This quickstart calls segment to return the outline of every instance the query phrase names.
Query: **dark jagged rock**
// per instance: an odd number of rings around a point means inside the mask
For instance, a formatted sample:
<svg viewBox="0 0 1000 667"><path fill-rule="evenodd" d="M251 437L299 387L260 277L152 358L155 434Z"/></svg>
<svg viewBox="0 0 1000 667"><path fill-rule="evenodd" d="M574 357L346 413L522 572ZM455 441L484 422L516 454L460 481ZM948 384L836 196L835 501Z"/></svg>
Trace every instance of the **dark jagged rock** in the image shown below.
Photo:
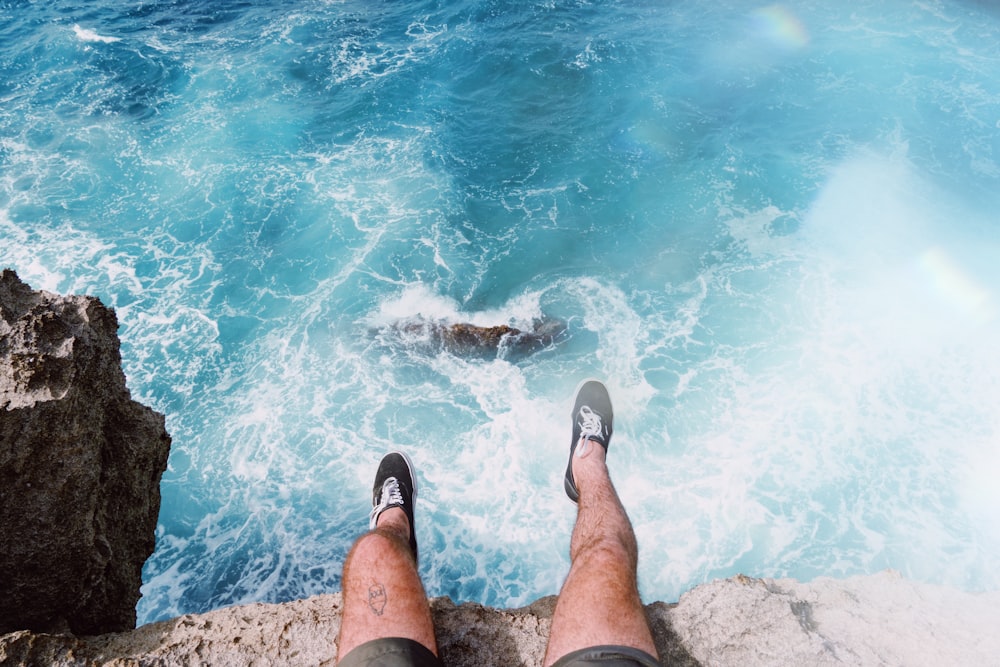
<svg viewBox="0 0 1000 667"><path fill-rule="evenodd" d="M543 318L534 322L531 330L523 330L507 325L482 326L464 322L456 323L438 320L429 320L419 317L394 322L389 328L406 342L433 352L444 351L459 357L484 358L497 358L515 360L558 344L567 334L567 326L564 321L553 318Z"/></svg>
<svg viewBox="0 0 1000 667"><path fill-rule="evenodd" d="M121 367L116 314L94 297L57 295L32 289L6 269L0 276L0 565L0 632L27 629L36 631L67 629L79 634L94 634L135 628L142 565L152 552L160 501L159 482L166 465L170 444L163 416L131 399Z"/></svg>

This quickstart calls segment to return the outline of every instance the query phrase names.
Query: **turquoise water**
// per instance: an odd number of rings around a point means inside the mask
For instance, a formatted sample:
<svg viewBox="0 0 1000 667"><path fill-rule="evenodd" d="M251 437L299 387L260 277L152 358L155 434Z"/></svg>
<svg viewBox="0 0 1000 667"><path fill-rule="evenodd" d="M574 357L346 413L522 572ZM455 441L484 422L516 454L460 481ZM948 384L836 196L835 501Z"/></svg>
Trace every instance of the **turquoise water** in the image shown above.
<svg viewBox="0 0 1000 667"><path fill-rule="evenodd" d="M140 622L247 601L279 601L339 589L340 566L353 538L366 527L371 478L383 452L404 447L419 468L421 569L430 594L507 606L555 593L566 571L573 508L562 492L572 390L584 376L604 377L617 406L611 471L639 534L643 596L668 601L706 579L727 576L845 576L893 568L912 578L978 591L1000 588L1000 267L1000 12L981 2L624 2L463 0L449 3L182 1L133 4L0 2L0 261L38 289L98 295L118 312L124 365L134 397L165 413L173 442L154 554L145 567ZM568 337L556 347L523 359L467 359L433 351L391 331L391 323L416 317L526 327L543 315L568 321Z"/></svg>

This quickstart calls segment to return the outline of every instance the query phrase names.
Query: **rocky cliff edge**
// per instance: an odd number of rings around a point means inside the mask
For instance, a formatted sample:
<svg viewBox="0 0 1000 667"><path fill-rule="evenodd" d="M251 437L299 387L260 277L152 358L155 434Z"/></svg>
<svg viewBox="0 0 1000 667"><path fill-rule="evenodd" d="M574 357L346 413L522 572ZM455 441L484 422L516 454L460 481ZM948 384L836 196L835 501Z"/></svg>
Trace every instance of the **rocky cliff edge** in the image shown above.
<svg viewBox="0 0 1000 667"><path fill-rule="evenodd" d="M974 594L906 580L893 571L841 580L822 578L806 584L792 580L739 577L707 583L685 593L677 604L653 603L646 609L664 662L672 667L715 666L943 666L1000 666L1000 593ZM287 603L238 606L146 625L133 631L82 638L22 631L0 636L0 664L116 666L189 665L237 666L334 665L342 599L335 593ZM442 658L448 667L535 667L541 665L556 598L546 597L522 609L504 610L435 598L432 603Z"/></svg>

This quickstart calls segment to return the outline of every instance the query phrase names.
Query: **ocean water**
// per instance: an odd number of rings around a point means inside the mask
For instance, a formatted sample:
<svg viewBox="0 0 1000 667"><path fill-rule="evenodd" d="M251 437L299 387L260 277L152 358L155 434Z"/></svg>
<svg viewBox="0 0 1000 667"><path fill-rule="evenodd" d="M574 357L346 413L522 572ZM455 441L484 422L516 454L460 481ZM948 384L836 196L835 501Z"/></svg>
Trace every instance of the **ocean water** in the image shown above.
<svg viewBox="0 0 1000 667"><path fill-rule="evenodd" d="M180 0L138 3L0 0L0 261L38 289L97 295L118 312L124 366L133 397L165 413L173 441L154 553L145 566L140 623L249 601L279 601L339 590L341 565L353 539L366 528L372 475L383 452L402 447L418 466L420 566L429 594L513 607L556 592L565 573L574 509L562 492L573 388L586 376L603 377L617 406L611 470L639 537L643 597L671 601L701 581L738 574L804 579L897 570L909 577L975 591L1000 588L1000 14L991 3L956 0L818 2L495 0L390 3L322 0ZM564 319L569 329L558 345L524 358L465 358L426 347L391 326L417 318L529 327L542 316Z"/></svg>

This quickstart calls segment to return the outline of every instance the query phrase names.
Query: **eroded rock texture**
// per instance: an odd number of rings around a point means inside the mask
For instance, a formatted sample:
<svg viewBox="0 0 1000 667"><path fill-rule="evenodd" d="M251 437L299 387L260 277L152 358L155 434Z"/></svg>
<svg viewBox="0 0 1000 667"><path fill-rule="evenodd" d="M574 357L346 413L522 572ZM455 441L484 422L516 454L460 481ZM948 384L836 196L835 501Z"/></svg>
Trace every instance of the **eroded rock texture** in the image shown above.
<svg viewBox="0 0 1000 667"><path fill-rule="evenodd" d="M996 632L1000 607L1000 593L975 594L909 581L890 571L842 580L821 578L809 583L738 576L701 585L684 594L677 604L652 603L646 609L660 656L667 667L801 667L805 665L939 667L943 665L1000 666L1000 637ZM40 664L58 666L119 667L145 665L278 666L335 665L342 602L340 594L326 594L283 604L255 604L184 616L123 633L84 638L16 632L0 637L0 664ZM541 667L556 599L550 596L518 609L496 609L469 603L456 605L443 597L431 601L440 654L447 667Z"/></svg>
<svg viewBox="0 0 1000 667"><path fill-rule="evenodd" d="M116 315L93 297L62 296L30 289L12 270L0 274L0 537L0 632L24 629L40 631L66 628L82 635L134 629L142 566L152 552L160 501L159 482L166 465L170 442L162 415L132 400L121 368Z"/></svg>

